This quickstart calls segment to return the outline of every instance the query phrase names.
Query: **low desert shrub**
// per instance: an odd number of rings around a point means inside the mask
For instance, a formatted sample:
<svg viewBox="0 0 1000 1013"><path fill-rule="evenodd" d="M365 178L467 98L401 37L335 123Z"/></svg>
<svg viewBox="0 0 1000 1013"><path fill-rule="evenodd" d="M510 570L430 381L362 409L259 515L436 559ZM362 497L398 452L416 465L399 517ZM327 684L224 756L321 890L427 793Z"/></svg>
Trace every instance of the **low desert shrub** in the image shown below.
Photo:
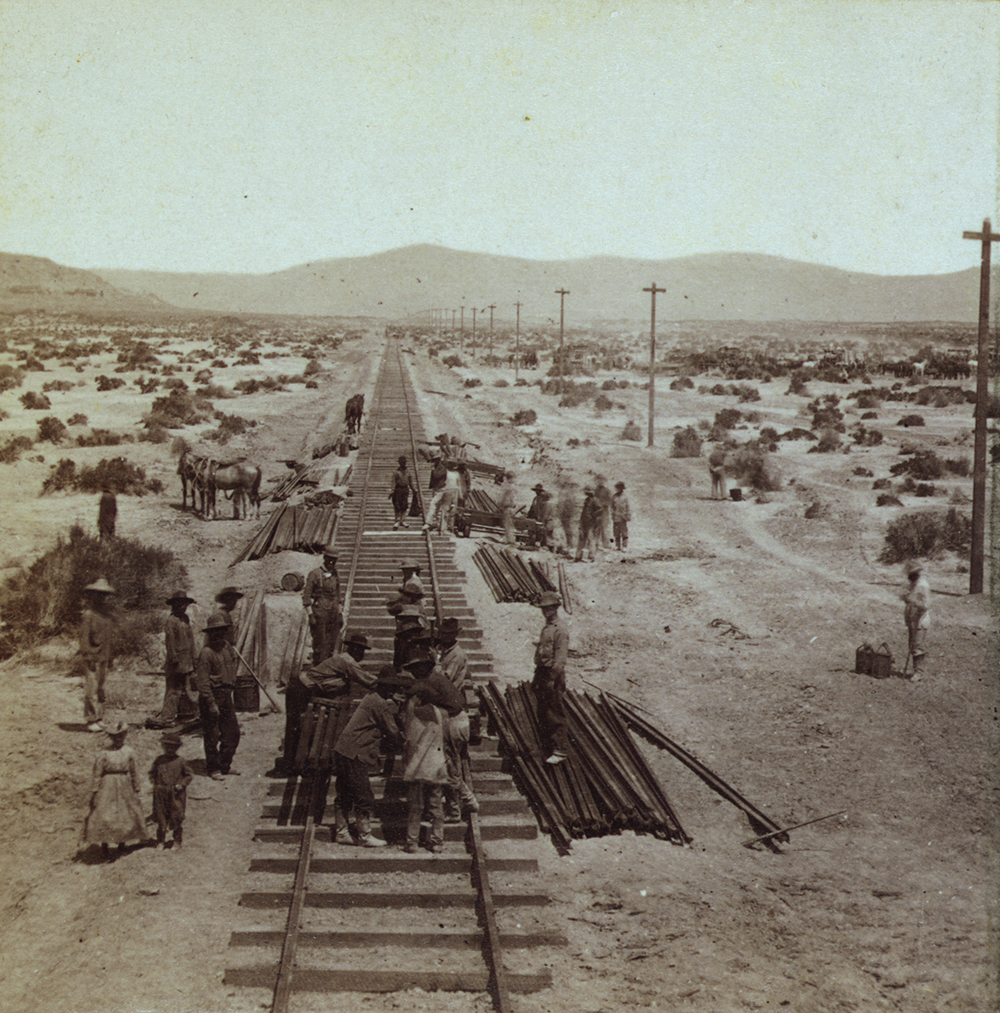
<svg viewBox="0 0 1000 1013"><path fill-rule="evenodd" d="M307 363L303 371L304 375L308 377L322 372L323 370L322 364L317 359L310 359Z"/></svg>
<svg viewBox="0 0 1000 1013"><path fill-rule="evenodd" d="M82 610L83 588L100 577L105 578L117 591L112 600L116 641L113 645L114 656L128 656L143 652L146 637L160 632L164 615L163 601L187 576L183 566L170 550L143 544L136 539L118 538L104 541L85 535L80 527L70 529L68 540L60 537L52 549L8 578L0 589L0 607L7 625L5 654L30 647L53 635L74 633L78 627Z"/></svg>
<svg viewBox="0 0 1000 1013"><path fill-rule="evenodd" d="M512 425L534 425L537 421L537 412L532 409L520 409L511 417Z"/></svg>
<svg viewBox="0 0 1000 1013"><path fill-rule="evenodd" d="M695 385L694 383L690 378L685 376L686 377L679 377L672 381L669 386L669 389L675 391L679 391L687 389L694 389Z"/></svg>
<svg viewBox="0 0 1000 1013"><path fill-rule="evenodd" d="M594 406L597 411L605 411L611 409L614 403L604 394L599 394L594 400Z"/></svg>
<svg viewBox="0 0 1000 1013"><path fill-rule="evenodd" d="M873 477L873 472L861 466L859 466L854 468L852 474L859 477Z"/></svg>
<svg viewBox="0 0 1000 1013"><path fill-rule="evenodd" d="M52 467L49 476L43 481L42 494L66 490L88 493L100 492L106 486L117 494L142 496L148 493L158 494L163 491L163 483L158 479L147 479L145 470L122 457L101 460L96 466L86 466L77 470L75 461L65 458Z"/></svg>
<svg viewBox="0 0 1000 1013"><path fill-rule="evenodd" d="M457 354L453 354L445 357L441 360L444 365L454 368L464 368L465 364Z"/></svg>
<svg viewBox="0 0 1000 1013"><path fill-rule="evenodd" d="M45 395L32 391L28 391L20 396L19 401L25 409L32 410L51 410L51 400Z"/></svg>
<svg viewBox="0 0 1000 1013"><path fill-rule="evenodd" d="M944 465L948 471L961 477L966 477L970 475L972 470L970 459L966 457L955 459L944 459Z"/></svg>
<svg viewBox="0 0 1000 1013"><path fill-rule="evenodd" d="M178 428L182 426L198 424L208 420L214 410L211 403L184 390L174 389L167 396L156 398L153 402L151 414L158 423L168 428Z"/></svg>
<svg viewBox="0 0 1000 1013"><path fill-rule="evenodd" d="M75 385L72 381L54 380L43 383L42 392L61 391L68 391L73 389Z"/></svg>
<svg viewBox="0 0 1000 1013"><path fill-rule="evenodd" d="M169 433L167 429L155 422L147 422L141 431L138 438L140 442L147 442L153 444L164 444L169 438Z"/></svg>
<svg viewBox="0 0 1000 1013"><path fill-rule="evenodd" d="M873 420L878 419L878 413L875 411L865 411L861 416L861 420Z"/></svg>
<svg viewBox="0 0 1000 1013"><path fill-rule="evenodd" d="M863 426L859 425L852 435L853 440L860 446L878 446L883 442L884 436L880 430L872 429L867 429Z"/></svg>
<svg viewBox="0 0 1000 1013"><path fill-rule="evenodd" d="M218 428L207 434L206 438L224 444L235 435L239 435L256 426L258 422L236 415L229 415L221 411L216 413L216 417L219 421Z"/></svg>
<svg viewBox="0 0 1000 1013"><path fill-rule="evenodd" d="M633 420L629 420L626 424L621 433L619 438L623 440L634 441L641 441L642 437L642 433L640 428Z"/></svg>
<svg viewBox="0 0 1000 1013"><path fill-rule="evenodd" d="M840 434L833 429L825 429L819 435L817 443L808 449L807 453L830 453L839 450L841 446Z"/></svg>
<svg viewBox="0 0 1000 1013"><path fill-rule="evenodd" d="M702 446L702 440L696 428L690 425L674 434L670 457L675 458L696 458L701 456Z"/></svg>
<svg viewBox="0 0 1000 1013"><path fill-rule="evenodd" d="M93 428L90 433L77 436L76 443L78 447L93 447L116 446L126 443L134 442L134 437L130 434L122 434L101 428Z"/></svg>
<svg viewBox="0 0 1000 1013"><path fill-rule="evenodd" d="M884 546L878 561L888 564L898 563L911 558L928 557L937 552L948 550L961 553L968 549L971 539L971 519L951 506L946 512L925 511L906 514L888 523Z"/></svg>
<svg viewBox="0 0 1000 1013"><path fill-rule="evenodd" d="M67 424L70 426L76 426L81 425L86 426L88 423L88 417L84 414L80 413L76 413L67 420Z"/></svg>
<svg viewBox="0 0 1000 1013"><path fill-rule="evenodd" d="M12 464L16 462L20 459L22 453L32 448L34 443L31 438L24 436L16 436L11 438L5 443L0 446L0 463L7 464Z"/></svg>
<svg viewBox="0 0 1000 1013"><path fill-rule="evenodd" d="M793 394L803 396L808 396L807 382L813 378L813 371L809 369L797 369L791 373L789 387L785 394Z"/></svg>
<svg viewBox="0 0 1000 1013"><path fill-rule="evenodd" d="M38 438L39 442L59 443L67 434L67 429L63 422L54 416L48 416L40 420L38 427Z"/></svg>
<svg viewBox="0 0 1000 1013"><path fill-rule="evenodd" d="M830 509L829 505L815 499L804 511L804 517L807 519L827 519L830 515Z"/></svg>
<svg viewBox="0 0 1000 1013"><path fill-rule="evenodd" d="M477 377L468 377L463 382L463 387L470 389L482 386L482 380Z"/></svg>
<svg viewBox="0 0 1000 1013"><path fill-rule="evenodd" d="M739 423L743 418L742 414L739 410L731 408L725 408L716 413L714 421L714 426L720 429L726 430L731 429Z"/></svg>
<svg viewBox="0 0 1000 1013"><path fill-rule="evenodd" d="M925 426L925 421L922 415L916 414L909 414L901 418L897 423L897 425L907 427Z"/></svg>
<svg viewBox="0 0 1000 1013"><path fill-rule="evenodd" d="M894 507L903 506L902 501L890 493L881 493L876 500L876 507Z"/></svg>
<svg viewBox="0 0 1000 1013"><path fill-rule="evenodd" d="M4 363L0 365L0 392L6 391L22 385L25 371L8 363Z"/></svg>
<svg viewBox="0 0 1000 1013"><path fill-rule="evenodd" d="M920 450L900 461L890 467L890 474L895 476L906 475L918 480L927 481L937 480L943 477L945 473L945 464L933 450Z"/></svg>
<svg viewBox="0 0 1000 1013"><path fill-rule="evenodd" d="M126 381L120 377L109 377L103 374L96 377L96 387L99 392L105 392L115 390L125 386Z"/></svg>
<svg viewBox="0 0 1000 1013"><path fill-rule="evenodd" d="M891 489L892 485L891 479L883 477L875 480L872 484L872 490L886 490Z"/></svg>
<svg viewBox="0 0 1000 1013"><path fill-rule="evenodd" d="M609 391L616 390L618 387L617 381L613 379L609 379L604 381L601 385L600 389L603 391Z"/></svg>
<svg viewBox="0 0 1000 1013"><path fill-rule="evenodd" d="M494 381L493 386L497 388L506 388L510 386L509 381L503 378L500 378Z"/></svg>
<svg viewBox="0 0 1000 1013"><path fill-rule="evenodd" d="M727 458L727 471L742 484L758 492L771 492L780 490L782 485L780 473L769 452L755 441L751 441L736 448Z"/></svg>

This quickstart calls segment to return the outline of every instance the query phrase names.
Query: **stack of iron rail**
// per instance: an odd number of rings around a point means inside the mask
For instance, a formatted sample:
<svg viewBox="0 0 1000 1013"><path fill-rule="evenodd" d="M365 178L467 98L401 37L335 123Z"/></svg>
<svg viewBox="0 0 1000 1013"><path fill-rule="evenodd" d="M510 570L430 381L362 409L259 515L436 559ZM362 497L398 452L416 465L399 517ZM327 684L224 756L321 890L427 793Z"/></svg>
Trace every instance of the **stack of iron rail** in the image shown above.
<svg viewBox="0 0 1000 1013"><path fill-rule="evenodd" d="M569 754L565 763L548 765L539 733L536 698L528 683L508 687L503 691L495 680L480 690L481 705L500 741L501 751L509 758L515 776L536 813L541 829L550 835L556 847L567 852L573 839L617 833L626 830L649 834L682 846L690 841L664 791L628 731L617 711L605 701L598 702L585 694L565 693Z"/></svg>
<svg viewBox="0 0 1000 1013"><path fill-rule="evenodd" d="M294 463L290 474L281 480L271 494L271 502L277 502L287 500L300 485L317 486L324 473L329 470L330 465L322 458L305 465ZM328 484L333 486L346 484L351 470L349 465L342 474L339 468L335 471Z"/></svg>
<svg viewBox="0 0 1000 1013"><path fill-rule="evenodd" d="M544 566L535 560L526 559L513 549L501 548L485 543L472 555L497 602L535 602L543 591L561 591L547 574Z"/></svg>
<svg viewBox="0 0 1000 1013"><path fill-rule="evenodd" d="M268 518L232 563L258 559L269 553L291 550L306 552L319 552L334 539L338 510L337 506L307 507L282 504Z"/></svg>

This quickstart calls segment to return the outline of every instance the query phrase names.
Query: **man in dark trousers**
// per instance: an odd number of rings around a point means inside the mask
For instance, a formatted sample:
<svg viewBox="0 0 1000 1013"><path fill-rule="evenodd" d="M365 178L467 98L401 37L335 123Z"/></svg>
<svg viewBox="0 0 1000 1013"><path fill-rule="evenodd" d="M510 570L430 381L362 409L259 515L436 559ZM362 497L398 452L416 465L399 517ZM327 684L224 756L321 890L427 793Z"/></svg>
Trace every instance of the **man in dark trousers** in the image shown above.
<svg viewBox="0 0 1000 1013"><path fill-rule="evenodd" d="M233 702L233 691L237 676L237 658L234 649L226 637L231 627L223 622L210 623L204 628L208 641L199 654L195 671L194 682L199 694L199 706L203 732L207 772L213 779L222 780L225 775L238 773L230 767L240 740L241 733Z"/></svg>
<svg viewBox="0 0 1000 1013"><path fill-rule="evenodd" d="M303 591L303 605L308 610L313 647L312 663L316 666L332 654L342 621L340 607L340 582L336 567L337 553L332 543L323 551L323 565L310 571L307 577Z"/></svg>
<svg viewBox="0 0 1000 1013"><path fill-rule="evenodd" d="M192 706L187 694L187 685L195 666L195 642L190 620L186 613L187 608L196 601L179 590L166 603L171 606L171 612L164 624L165 652L165 691L161 712L145 721L148 728L164 728L174 724L179 716L182 720L194 716Z"/></svg>
<svg viewBox="0 0 1000 1013"><path fill-rule="evenodd" d="M557 764L566 760L568 743L563 698L566 686L565 669L568 655L569 637L564 621L558 615L561 599L554 591L544 591L537 602L545 620L536 648L535 657L535 669L532 685L537 701L538 717L543 747L548 753L546 763Z"/></svg>
<svg viewBox="0 0 1000 1013"><path fill-rule="evenodd" d="M102 490L99 506L98 523L99 537L101 541L109 540L115 536L117 512L117 504L116 497L109 486L105 485Z"/></svg>
<svg viewBox="0 0 1000 1013"><path fill-rule="evenodd" d="M582 505L579 521L578 538L575 561L582 561L586 550L592 563L595 559L596 546L599 538L599 529L602 522L602 513L600 505L594 494L594 489L586 486L583 491L586 496Z"/></svg>
<svg viewBox="0 0 1000 1013"><path fill-rule="evenodd" d="M112 662L115 636L115 626L111 612L111 597L116 591L102 578L84 588L87 603L82 613L79 635L79 652L85 666L84 683L84 718L90 732L100 732L104 730L101 721L104 715L105 681Z"/></svg>

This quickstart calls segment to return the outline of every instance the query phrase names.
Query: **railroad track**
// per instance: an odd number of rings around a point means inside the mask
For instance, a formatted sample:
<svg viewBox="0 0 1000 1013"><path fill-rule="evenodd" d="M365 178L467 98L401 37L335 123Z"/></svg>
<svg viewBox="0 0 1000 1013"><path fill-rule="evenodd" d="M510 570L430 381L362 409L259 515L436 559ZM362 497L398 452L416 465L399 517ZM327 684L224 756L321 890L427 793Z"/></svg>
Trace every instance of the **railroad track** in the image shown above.
<svg viewBox="0 0 1000 1013"><path fill-rule="evenodd" d="M391 844L382 850L335 846L326 816L334 801L328 775L309 774L271 781L254 839L260 849L249 870L250 889L240 899L239 926L229 939L234 964L225 971L226 985L272 990L274 1013L294 1008L295 994L307 992L387 992L403 990L490 992L495 1010L510 1010L510 994L550 987L552 975L544 965L546 948L565 945L563 935L546 930L543 919L548 897L537 888L536 820L502 767L494 739L470 749L470 777L481 808L459 825L446 825L443 854L407 855L398 850L405 837L406 787L390 776L371 779L377 799L372 830ZM427 473L416 452L417 442L426 438L416 413L412 385L397 342L390 340L382 358L354 472L354 495L343 502L335 536L340 561L350 560L345 586L345 625L366 632L373 645L364 664L374 669L391 662L395 623L384 607L386 596L399 583L401 558L419 559L437 618L458 616L474 682L488 681L493 665L482 645L482 632L463 592L465 574L457 567L451 539L421 531L417 518L406 531L391 531L394 518L387 492L401 452L414 463L420 488L427 488Z"/></svg>

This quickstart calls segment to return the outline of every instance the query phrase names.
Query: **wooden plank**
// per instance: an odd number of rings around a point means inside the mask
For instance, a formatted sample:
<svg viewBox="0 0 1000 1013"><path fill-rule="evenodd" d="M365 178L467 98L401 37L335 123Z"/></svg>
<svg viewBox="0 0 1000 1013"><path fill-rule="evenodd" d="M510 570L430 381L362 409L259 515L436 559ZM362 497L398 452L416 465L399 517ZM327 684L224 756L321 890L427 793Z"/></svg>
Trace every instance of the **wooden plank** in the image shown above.
<svg viewBox="0 0 1000 1013"><path fill-rule="evenodd" d="M471 891L462 893L394 891L390 893L320 892L309 891L304 904L307 908L329 909L379 908L396 909L418 908L423 909L475 906L477 895ZM239 902L240 906L256 909L282 909L288 907L292 895L287 892L252 892L243 894ZM541 907L551 903L550 898L542 894L514 894L506 893L494 896L495 905L502 908L521 907Z"/></svg>
<svg viewBox="0 0 1000 1013"><path fill-rule="evenodd" d="M296 988L301 991L324 992L356 992L379 993L411 990L481 992L487 991L488 978L486 970L461 973L443 971L377 971L300 969L296 975ZM226 986L268 987L274 979L275 968L273 964L259 967L226 969L223 981ZM507 974L510 991L522 994L543 990L552 986L551 970L531 974Z"/></svg>

